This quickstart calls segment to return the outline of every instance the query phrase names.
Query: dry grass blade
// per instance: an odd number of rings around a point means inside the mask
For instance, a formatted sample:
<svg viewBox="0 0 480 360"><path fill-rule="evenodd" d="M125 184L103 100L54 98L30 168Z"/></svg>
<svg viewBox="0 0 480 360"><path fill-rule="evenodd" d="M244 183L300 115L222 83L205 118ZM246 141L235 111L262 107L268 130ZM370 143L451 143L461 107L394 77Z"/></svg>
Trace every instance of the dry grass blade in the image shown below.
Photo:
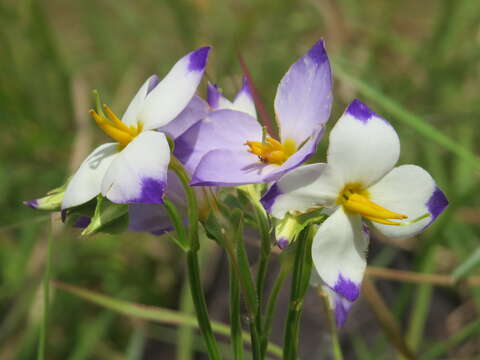
<svg viewBox="0 0 480 360"><path fill-rule="evenodd" d="M393 315L388 308L374 285L367 276L365 277L363 283L362 294L365 298L374 314L389 340L404 357L410 360L414 360L418 358L409 347Z"/></svg>
<svg viewBox="0 0 480 360"><path fill-rule="evenodd" d="M460 283L463 283L468 286L473 287L480 286L480 276L474 276L468 277L461 281L457 282L452 276L436 274L425 274L416 272L373 267L369 266L365 272L368 276L402 282L407 282L421 284L429 284L439 286L444 286L449 287L454 286Z"/></svg>
<svg viewBox="0 0 480 360"><path fill-rule="evenodd" d="M245 76L249 85L251 89L253 98L261 120L261 122L266 128L269 134L274 135L276 132L267 110L254 84L252 75L242 55L238 52L238 58Z"/></svg>

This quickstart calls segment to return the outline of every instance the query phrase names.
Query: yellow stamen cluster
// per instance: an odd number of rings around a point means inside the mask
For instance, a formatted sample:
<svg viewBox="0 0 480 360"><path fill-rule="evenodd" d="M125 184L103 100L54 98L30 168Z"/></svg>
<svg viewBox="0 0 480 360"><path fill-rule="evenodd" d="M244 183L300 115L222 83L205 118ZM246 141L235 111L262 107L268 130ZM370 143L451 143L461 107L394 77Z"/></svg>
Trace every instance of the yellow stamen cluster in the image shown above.
<svg viewBox="0 0 480 360"><path fill-rule="evenodd" d="M269 164L282 165L290 156L296 152L296 145L294 140L287 138L283 144L277 140L271 137L267 136L264 142L252 141L248 141L244 144L249 147L248 151L253 154L257 155L262 162Z"/></svg>
<svg viewBox="0 0 480 360"><path fill-rule="evenodd" d="M114 140L119 143L122 148L126 146L143 130L143 125L140 121L136 126L129 126L122 122L118 117L107 105L103 105L103 109L107 117L102 116L92 109L89 112L92 117L100 128L109 136Z"/></svg>
<svg viewBox="0 0 480 360"><path fill-rule="evenodd" d="M387 225L399 225L402 223L389 220L390 219L395 219L402 220L407 218L407 216L390 211L373 202L369 198L369 193L359 184L347 184L341 192L337 200L337 203L343 206L346 211L352 213L356 213L368 220Z"/></svg>

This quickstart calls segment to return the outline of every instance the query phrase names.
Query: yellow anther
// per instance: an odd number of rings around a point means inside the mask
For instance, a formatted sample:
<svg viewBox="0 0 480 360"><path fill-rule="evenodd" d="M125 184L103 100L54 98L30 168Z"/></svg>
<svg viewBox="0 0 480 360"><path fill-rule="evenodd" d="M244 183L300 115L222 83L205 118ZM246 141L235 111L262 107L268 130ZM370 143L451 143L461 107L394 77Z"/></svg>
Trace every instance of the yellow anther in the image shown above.
<svg viewBox="0 0 480 360"><path fill-rule="evenodd" d="M114 140L124 146L128 145L128 144L133 138L130 133L124 131L119 129L111 124L111 123L101 116L97 114L94 110L89 110L90 114L100 128L108 135Z"/></svg>
<svg viewBox="0 0 480 360"><path fill-rule="evenodd" d="M89 112L92 117L100 128L109 136L114 140L119 143L120 147L122 148L126 146L143 130L143 125L140 121L136 126L133 125L129 126L122 122L118 117L108 106L104 104L103 107L104 111L107 115L108 119L103 116L99 115L95 110L91 109Z"/></svg>
<svg viewBox="0 0 480 360"><path fill-rule="evenodd" d="M271 137L267 136L264 142L252 141L248 141L244 144L249 147L248 151L253 154L257 155L262 162L269 164L281 165L294 153L297 151L296 146L294 140L288 139L282 144L277 140Z"/></svg>
<svg viewBox="0 0 480 360"><path fill-rule="evenodd" d="M390 221L389 219L397 219L402 220L408 217L405 215L396 213L384 208L370 200L369 197L368 191L362 189L361 184L349 184L345 186L336 202L343 206L346 211L352 213L356 213L368 220L388 225L399 225L402 223Z"/></svg>
<svg viewBox="0 0 480 360"><path fill-rule="evenodd" d="M131 129L119 119L115 113L105 104L104 103L103 108L104 110L109 119L112 121L115 127L125 132L130 133L131 133Z"/></svg>

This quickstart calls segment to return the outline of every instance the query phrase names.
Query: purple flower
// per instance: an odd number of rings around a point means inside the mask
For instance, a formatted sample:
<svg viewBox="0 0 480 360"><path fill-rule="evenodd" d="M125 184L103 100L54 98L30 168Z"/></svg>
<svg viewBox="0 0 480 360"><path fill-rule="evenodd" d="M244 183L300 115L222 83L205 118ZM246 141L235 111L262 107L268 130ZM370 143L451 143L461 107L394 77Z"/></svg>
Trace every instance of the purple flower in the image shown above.
<svg viewBox="0 0 480 360"><path fill-rule="evenodd" d="M275 100L275 111L279 122L280 136L278 140L268 135L263 140L263 129L254 117L234 107L215 111L194 125L178 138L175 155L193 172L191 185L210 185L231 186L267 182L278 179L284 173L298 166L315 153L317 145L323 134L324 126L330 114L332 99L332 80L331 71L323 40L319 40L306 54L293 64L280 83ZM215 93L215 89L211 88L208 98L212 107L221 106L225 99Z"/></svg>

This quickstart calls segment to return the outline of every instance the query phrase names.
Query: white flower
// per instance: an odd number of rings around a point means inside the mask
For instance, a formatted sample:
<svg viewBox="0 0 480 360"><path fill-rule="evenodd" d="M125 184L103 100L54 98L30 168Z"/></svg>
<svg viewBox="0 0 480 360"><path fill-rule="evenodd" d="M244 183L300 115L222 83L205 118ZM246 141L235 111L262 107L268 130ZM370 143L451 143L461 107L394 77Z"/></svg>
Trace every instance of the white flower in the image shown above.
<svg viewBox="0 0 480 360"><path fill-rule="evenodd" d="M106 106L104 106L106 117L91 110L90 113L101 129L115 141L97 147L84 161L67 186L62 204L62 209L77 206L89 201L100 193L111 201L117 203L162 203L166 186L168 165L170 160L170 149L165 134L155 130L169 123L180 114L193 97L204 72L210 47L203 47L186 55L177 62L161 82L156 75L151 76L142 86L129 105L121 120Z"/></svg>
<svg viewBox="0 0 480 360"><path fill-rule="evenodd" d="M338 300L338 312L347 312L344 299L350 302L357 299L366 264L366 256L369 238L366 222L388 237L401 238L411 237L425 229L444 209L448 204L446 197L426 171L416 165L405 165L394 167L399 158L400 146L398 137L391 125L358 100L354 100L331 131L327 158L328 163L306 165L287 174L271 187L261 200L264 206L274 217L283 218L287 213L304 212L314 208L324 207L331 214L318 230L312 243L312 256L315 268L324 283L344 300Z"/></svg>

